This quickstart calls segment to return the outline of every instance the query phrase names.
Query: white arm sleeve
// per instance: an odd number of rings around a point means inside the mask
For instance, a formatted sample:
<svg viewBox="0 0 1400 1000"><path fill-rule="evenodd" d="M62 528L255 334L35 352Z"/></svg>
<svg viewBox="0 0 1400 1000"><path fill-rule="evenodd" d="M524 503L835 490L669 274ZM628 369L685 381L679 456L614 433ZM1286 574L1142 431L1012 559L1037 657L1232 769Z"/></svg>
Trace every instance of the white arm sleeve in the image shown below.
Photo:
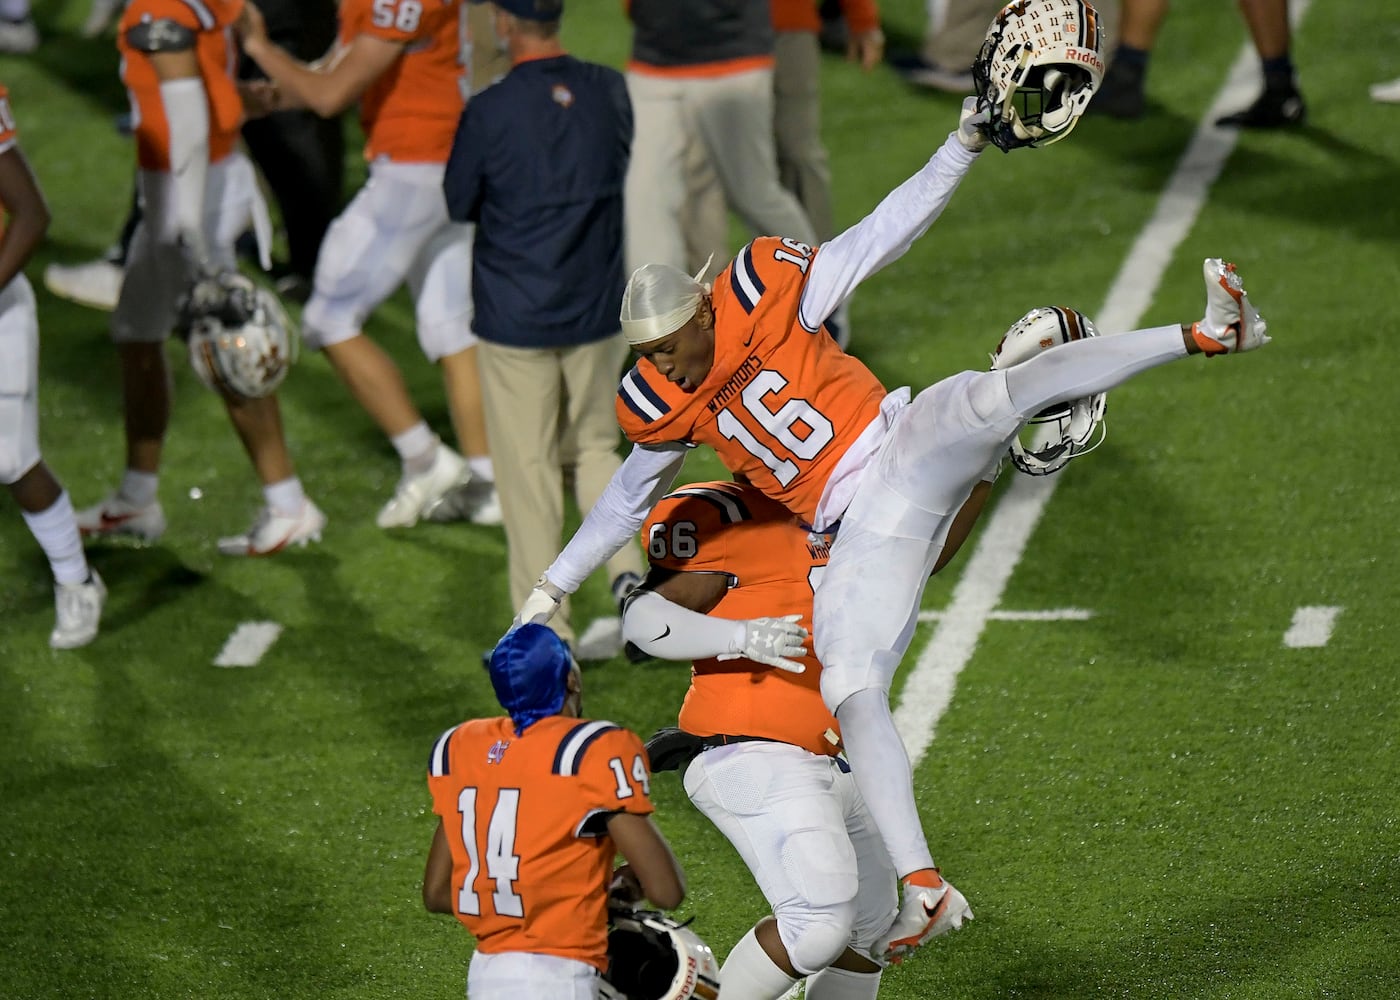
<svg viewBox="0 0 1400 1000"><path fill-rule="evenodd" d="M707 658L742 651L745 643L745 621L717 618L689 610L651 591L642 591L631 598L625 609L623 619L623 637L647 652L662 659L685 661Z"/></svg>
<svg viewBox="0 0 1400 1000"><path fill-rule="evenodd" d="M969 152L951 132L944 144L919 171L886 196L875 209L860 222L824 243L813 261L799 307L799 320L806 329L815 330L851 293L860 282L904 254L941 214L978 154Z"/></svg>
<svg viewBox="0 0 1400 1000"><path fill-rule="evenodd" d="M649 512L671 487L683 464L687 446L678 442L670 445L634 446L576 532L546 572L547 579L566 593L574 593L587 577L638 533Z"/></svg>
<svg viewBox="0 0 1400 1000"><path fill-rule="evenodd" d="M205 190L209 161L209 114L206 92L202 81L197 76L161 82L160 91L169 128L171 169L176 195L176 228L197 264L203 266L209 259L204 234L204 214Z"/></svg>

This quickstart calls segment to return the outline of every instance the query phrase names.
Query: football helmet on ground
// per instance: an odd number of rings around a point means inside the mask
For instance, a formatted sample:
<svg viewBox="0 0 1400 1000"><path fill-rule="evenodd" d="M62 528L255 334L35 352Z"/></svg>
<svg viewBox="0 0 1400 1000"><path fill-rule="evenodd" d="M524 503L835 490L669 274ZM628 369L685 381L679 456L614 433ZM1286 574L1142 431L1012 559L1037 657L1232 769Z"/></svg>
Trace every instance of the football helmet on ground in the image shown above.
<svg viewBox="0 0 1400 1000"><path fill-rule="evenodd" d="M1105 439L1106 429L1103 420L1106 408L1106 392L1048 406L1031 418L1010 447L1010 457L1016 468L1026 474L1040 476L1058 471L1073 458L1093 450ZM1064 307L1040 307L1032 310L1016 321L1003 337L992 356L992 370L1006 370L1056 346L1098 334L1091 320L1078 311Z"/></svg>
<svg viewBox="0 0 1400 1000"><path fill-rule="evenodd" d="M1016 0L1005 7L993 20L972 70L980 110L987 110L991 121L983 128L991 142L1006 151L1023 146L1046 146L1070 134L1104 76L1102 32L1096 9L1086 0Z"/></svg>
<svg viewBox="0 0 1400 1000"><path fill-rule="evenodd" d="M715 1000L719 997L719 965L710 948L687 926L658 911L616 908L610 911L611 925L608 938L609 966L600 985L600 997L604 1000Z"/></svg>
<svg viewBox="0 0 1400 1000"><path fill-rule="evenodd" d="M188 330L187 341L190 364L203 384L221 394L252 399L268 396L281 384L296 356L298 339L292 322L275 294L235 271L200 279L181 305L181 326Z"/></svg>

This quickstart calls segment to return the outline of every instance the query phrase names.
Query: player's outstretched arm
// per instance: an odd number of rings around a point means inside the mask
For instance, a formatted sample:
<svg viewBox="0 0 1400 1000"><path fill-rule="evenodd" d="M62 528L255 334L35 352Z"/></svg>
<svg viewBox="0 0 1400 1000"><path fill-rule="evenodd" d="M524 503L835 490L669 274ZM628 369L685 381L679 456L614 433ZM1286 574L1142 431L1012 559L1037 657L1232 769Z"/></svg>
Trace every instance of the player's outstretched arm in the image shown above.
<svg viewBox="0 0 1400 1000"><path fill-rule="evenodd" d="M639 884L645 898L662 909L674 909L683 901L685 894L684 875L668 843L649 816L620 812L612 815L607 824L608 832Z"/></svg>
<svg viewBox="0 0 1400 1000"><path fill-rule="evenodd" d="M808 631L799 624L801 616L765 617L743 620L719 618L689 610L652 591L644 591L631 597L624 612L623 637L657 658L682 661L711 658L727 659L744 658L793 673L802 673L806 668L799 658L804 655Z"/></svg>
<svg viewBox="0 0 1400 1000"><path fill-rule="evenodd" d="M986 121L986 112L976 110L976 98L968 97L964 103L958 127L918 172L896 188L865 218L823 245L814 259L800 307L800 318L806 327L813 330L845 300L860 282L903 255L942 213L963 178L987 142L980 128Z"/></svg>
<svg viewBox="0 0 1400 1000"><path fill-rule="evenodd" d="M575 592L583 581L636 535L650 510L671 487L684 462L685 445L678 444L663 446L635 446L614 475L571 539L542 577L517 614L514 625L533 621L544 625L552 617L563 595Z"/></svg>

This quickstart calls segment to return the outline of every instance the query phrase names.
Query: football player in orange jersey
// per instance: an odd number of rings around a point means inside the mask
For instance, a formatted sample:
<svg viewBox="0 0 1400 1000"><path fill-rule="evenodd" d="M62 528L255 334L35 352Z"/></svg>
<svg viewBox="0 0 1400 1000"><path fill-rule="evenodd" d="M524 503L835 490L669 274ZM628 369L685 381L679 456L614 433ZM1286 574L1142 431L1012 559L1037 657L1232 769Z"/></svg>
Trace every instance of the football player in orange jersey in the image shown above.
<svg viewBox="0 0 1400 1000"><path fill-rule="evenodd" d="M56 622L49 641L54 648L75 648L90 643L97 633L106 592L102 579L86 560L69 495L43 460L39 442L38 376L39 334L35 295L22 269L46 234L51 217L43 193L18 143L17 129L6 88L0 84L0 212L5 217L0 235L0 479L21 509L23 519L47 557L55 582Z"/></svg>
<svg viewBox="0 0 1400 1000"><path fill-rule="evenodd" d="M665 839L651 820L650 777L642 740L627 729L582 717L581 674L564 643L546 626L525 625L506 635L492 652L489 677L507 717L469 720L446 731L433 745L427 781L438 818L423 878L423 900L428 911L453 914L477 939L468 974L468 994L476 1000L522 1000L529 997L592 1000L598 995L599 974L607 970L608 901L610 889L670 910L684 899L684 876ZM612 863L619 852L627 863L615 876Z"/></svg>
<svg viewBox="0 0 1400 1000"><path fill-rule="evenodd" d="M840 720L854 774L904 884L902 909L884 946L888 958L902 954L948 927L945 889L920 826L909 762L891 717L887 691L912 637L924 586L956 514L976 483L999 463L1024 425L1047 406L1104 392L1137 373L1188 355L1249 351L1267 342L1264 324L1248 301L1233 266L1213 257L1205 262L1206 311L1198 322L1069 341L1007 370L958 373L911 397L908 387L889 393L862 363L839 350L822 323L863 279L899 257L939 214L988 140L986 111L968 98L958 128L920 171L886 197L868 217L818 248L779 238L756 239L708 286L668 265L646 265L633 273L623 299L622 330L642 359L622 380L616 405L622 427L635 446L601 498L518 611L518 621L547 621L562 598L635 534L651 507L672 484L688 448L708 443L727 467L822 531L841 525L814 607L814 635L825 701Z"/></svg>
<svg viewBox="0 0 1400 1000"><path fill-rule="evenodd" d="M624 612L624 635L649 653L671 659L695 659L691 685L680 713L678 730L664 730L647 743L654 771L682 768L686 791L698 808L728 837L750 869L773 910L733 948L721 969L722 989L755 1000L775 1000L806 976L806 995L813 1000L873 998L878 991L881 966L869 958L872 947L889 926L897 903L895 871L841 751L840 726L821 698L819 662L797 637L796 662L784 661L773 671L732 655L759 614L811 622L814 589L827 566L829 537L809 532L790 511L749 485L716 482L691 485L670 494L653 510L643 530L652 569ZM979 516L992 485L980 482L958 516L935 571L952 557ZM972 916L958 893L957 923Z"/></svg>
<svg viewBox="0 0 1400 1000"><path fill-rule="evenodd" d="M263 91L270 111L305 106L325 116L336 116L358 100L370 178L326 234L317 262L313 292L302 315L307 342L323 350L351 392L394 445L404 470L396 492L376 516L380 528L410 527L424 517L464 516L478 523L501 523L486 435L474 335L471 329L471 227L449 220L441 182L467 89L460 61L466 25L457 0L341 0L339 41L327 58L315 66L304 64L270 41L257 8L250 2L238 27L245 52L272 81ZM440 364L455 433L466 458L438 440L411 399L401 373L389 355L362 331L368 315L406 281L414 298L419 344L429 360Z"/></svg>
<svg viewBox="0 0 1400 1000"><path fill-rule="evenodd" d="M138 158L138 184L146 212L132 240L123 287L110 325L122 368L127 446L126 470L119 488L103 501L77 515L84 535L131 534L154 542L167 524L157 496L159 467L170 414L171 388L163 344L177 318L177 302L196 278L235 268L234 243L252 217L264 252L270 224L249 161L235 149L243 108L233 74L235 58L231 26L242 10L242 0L130 0L117 31L123 78L131 99ZM250 399L224 394L225 407L263 486L265 505L248 532L219 540L219 551L229 555L265 555L320 538L326 518L305 494L287 449L276 395Z"/></svg>

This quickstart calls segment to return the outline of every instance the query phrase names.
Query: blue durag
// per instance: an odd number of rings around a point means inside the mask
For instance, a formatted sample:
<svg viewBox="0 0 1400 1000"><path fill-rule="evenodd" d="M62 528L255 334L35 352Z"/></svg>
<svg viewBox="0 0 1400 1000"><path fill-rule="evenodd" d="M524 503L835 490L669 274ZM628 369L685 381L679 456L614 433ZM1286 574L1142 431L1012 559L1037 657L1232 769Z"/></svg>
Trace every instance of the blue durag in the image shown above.
<svg viewBox="0 0 1400 1000"><path fill-rule="evenodd" d="M490 678L498 700L514 722L517 736L539 719L560 713L567 693L567 677L573 666L573 659L565 643L547 626L530 623L507 632L492 651L489 669Z"/></svg>

